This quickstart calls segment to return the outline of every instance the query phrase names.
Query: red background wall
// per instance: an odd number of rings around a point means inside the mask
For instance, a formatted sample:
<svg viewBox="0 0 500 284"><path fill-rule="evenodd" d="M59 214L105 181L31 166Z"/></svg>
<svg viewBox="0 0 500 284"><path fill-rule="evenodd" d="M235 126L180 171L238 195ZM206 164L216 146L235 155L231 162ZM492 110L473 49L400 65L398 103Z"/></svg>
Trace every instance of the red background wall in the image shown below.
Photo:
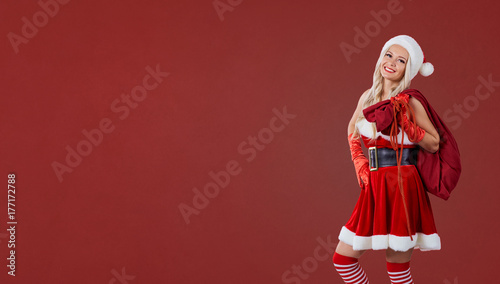
<svg viewBox="0 0 500 284"><path fill-rule="evenodd" d="M347 143L346 129L360 94L370 86L375 62L384 42L397 34L410 34L421 44L427 59L435 65L435 73L426 79L418 75L411 84L424 94L453 130L462 154L463 175L449 202L430 196L443 250L413 253L412 272L416 283L493 283L499 234L497 205L499 198L497 177L499 154L495 143L500 139L494 115L498 112L500 85L491 87L489 98L475 98L480 76L500 83L498 1L391 1L397 11L385 25L376 24L366 45L347 60L339 47L342 42L355 45L355 26L363 30L375 18L371 12L388 11L387 1L219 1L232 8L219 14L211 1L75 1L51 6L54 16L44 20L41 6L34 1L2 1L0 5L1 67L1 172L6 189L0 193L0 283L288 283L342 283L320 242L336 242L340 229L350 215L359 193ZM96 129L105 117L113 128L70 173L64 173L60 183L51 163L66 164L67 144L74 149L85 139L81 131ZM143 83L147 65L169 73L124 119L110 108L114 101ZM212 181L209 171L221 172L231 160L235 172L227 185L186 223L178 205L193 206L194 188L201 190ZM16 277L7 275L7 173L16 172ZM360 260L373 283L388 283L383 251L370 251ZM23 17L33 24L33 15L38 15L38 32L15 49L9 38L9 32L22 37ZM264 130L272 120L278 128L282 125L272 109L295 114L279 133ZM250 155L250 144L239 145L258 133L267 143ZM292 272L294 264L302 266L302 279ZM457 104L469 104L460 111ZM483 96L487 88L478 87Z"/></svg>

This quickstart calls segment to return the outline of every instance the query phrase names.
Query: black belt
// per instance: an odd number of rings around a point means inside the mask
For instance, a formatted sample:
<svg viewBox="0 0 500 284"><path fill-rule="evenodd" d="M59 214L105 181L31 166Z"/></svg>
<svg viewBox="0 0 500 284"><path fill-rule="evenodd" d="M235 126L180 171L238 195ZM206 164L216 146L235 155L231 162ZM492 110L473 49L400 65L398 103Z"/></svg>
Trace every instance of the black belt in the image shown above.
<svg viewBox="0 0 500 284"><path fill-rule="evenodd" d="M370 171L377 171L379 167L397 166L396 151L390 148L381 148L371 147L368 149L369 159L369 165ZM402 152L401 165L416 165L417 161L417 155L419 150L418 146L413 148L404 148Z"/></svg>

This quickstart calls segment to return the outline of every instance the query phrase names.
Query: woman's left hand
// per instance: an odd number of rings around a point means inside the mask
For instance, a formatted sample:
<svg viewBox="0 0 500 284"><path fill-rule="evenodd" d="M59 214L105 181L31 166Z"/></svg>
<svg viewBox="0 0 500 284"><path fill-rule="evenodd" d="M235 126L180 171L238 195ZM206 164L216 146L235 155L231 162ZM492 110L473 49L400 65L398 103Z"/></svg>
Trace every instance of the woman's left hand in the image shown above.
<svg viewBox="0 0 500 284"><path fill-rule="evenodd" d="M397 103L408 100L408 106L413 110L415 123L410 122L406 107L403 107L396 117L399 125L411 138L415 138L413 141L426 150L431 153L435 153L439 148L440 137L428 116L425 109L422 104L418 99L412 98L405 94L399 94L393 98ZM401 106L405 104L398 104Z"/></svg>

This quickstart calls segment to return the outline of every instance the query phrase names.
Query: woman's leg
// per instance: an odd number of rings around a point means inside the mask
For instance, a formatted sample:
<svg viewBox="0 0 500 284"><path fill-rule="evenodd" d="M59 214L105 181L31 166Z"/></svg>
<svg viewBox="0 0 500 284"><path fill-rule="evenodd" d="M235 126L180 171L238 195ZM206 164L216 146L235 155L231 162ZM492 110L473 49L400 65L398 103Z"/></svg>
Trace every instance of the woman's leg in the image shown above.
<svg viewBox="0 0 500 284"><path fill-rule="evenodd" d="M366 250L357 251L353 250L352 246L340 241L337 247L333 257L333 262L336 269L344 281L345 283L352 284L350 283L368 284L369 282L366 274L359 264L358 259Z"/></svg>
<svg viewBox="0 0 500 284"><path fill-rule="evenodd" d="M353 250L353 247L341 241L340 240L336 248L335 252L342 255L355 258L359 258L367 251L365 250Z"/></svg>
<svg viewBox="0 0 500 284"><path fill-rule="evenodd" d="M413 252L413 248L409 249L409 250L404 252L398 251L394 251L393 249L389 248L386 251L386 258L387 262L396 263L405 263L410 261Z"/></svg>
<svg viewBox="0 0 500 284"><path fill-rule="evenodd" d="M413 250L413 248L405 252L395 251L390 248L386 250L387 270L392 284L409 284L414 283L411 276L410 266L410 262Z"/></svg>

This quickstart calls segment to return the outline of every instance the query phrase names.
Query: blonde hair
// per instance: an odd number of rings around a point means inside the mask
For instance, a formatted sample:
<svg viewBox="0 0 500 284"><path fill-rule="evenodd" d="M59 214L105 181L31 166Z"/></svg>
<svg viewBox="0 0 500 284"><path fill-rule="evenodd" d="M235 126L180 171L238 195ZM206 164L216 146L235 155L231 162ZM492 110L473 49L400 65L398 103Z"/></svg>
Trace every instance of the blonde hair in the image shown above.
<svg viewBox="0 0 500 284"><path fill-rule="evenodd" d="M385 79L381 76L380 68L382 60L385 55L390 47L381 53L377 61L373 77L373 82L372 86L368 91L368 93L363 103L363 109L382 101L383 89L383 83ZM395 96L401 92L409 87L411 82L410 75L410 71L411 59L409 55L405 68L405 71L399 83L396 87L391 90L389 98ZM356 124L360 121L365 118L363 112L361 111L356 121ZM373 132L373 136L372 141L376 136L376 128L375 123L371 123L372 128ZM356 125L352 136L356 137L360 134Z"/></svg>

